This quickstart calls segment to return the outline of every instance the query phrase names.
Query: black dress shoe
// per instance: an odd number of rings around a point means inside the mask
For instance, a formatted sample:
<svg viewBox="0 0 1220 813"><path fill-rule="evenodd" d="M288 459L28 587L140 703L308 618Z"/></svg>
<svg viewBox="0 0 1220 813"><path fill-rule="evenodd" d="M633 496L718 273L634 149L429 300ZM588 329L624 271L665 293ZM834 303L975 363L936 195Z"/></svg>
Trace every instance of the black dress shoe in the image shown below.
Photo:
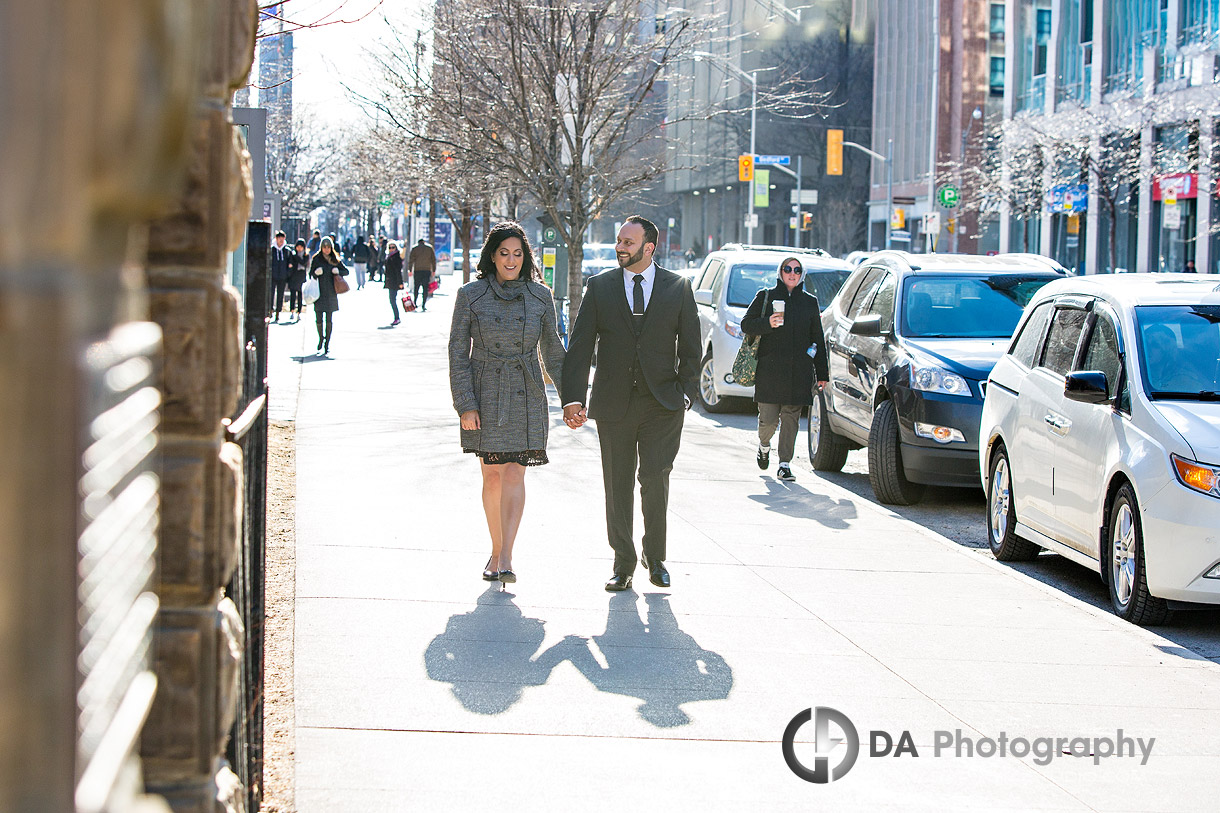
<svg viewBox="0 0 1220 813"><path fill-rule="evenodd" d="M641 561L644 567L648 569L650 576L650 582L656 586L666 588L670 587L670 577L668 572L661 561L649 561L646 557L642 557Z"/></svg>
<svg viewBox="0 0 1220 813"><path fill-rule="evenodd" d="M615 573L611 579L606 582L605 587L606 591L613 592L620 592L630 589L632 582L632 575L616 574Z"/></svg>

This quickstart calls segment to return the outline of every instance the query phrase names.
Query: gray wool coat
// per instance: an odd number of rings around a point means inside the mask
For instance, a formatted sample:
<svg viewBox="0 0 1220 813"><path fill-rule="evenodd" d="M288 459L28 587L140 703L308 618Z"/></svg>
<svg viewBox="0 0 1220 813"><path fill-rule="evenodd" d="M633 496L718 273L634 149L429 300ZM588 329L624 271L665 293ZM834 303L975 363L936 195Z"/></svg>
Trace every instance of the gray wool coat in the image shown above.
<svg viewBox="0 0 1220 813"><path fill-rule="evenodd" d="M457 291L449 344L450 381L454 408L460 414L474 409L479 412L481 429L460 431L462 449L489 452L519 452L546 449L549 425L548 403L539 360L539 348L548 373L559 389L565 352L557 331L556 316L550 289L534 281L513 281L503 286L494 275L465 284Z"/></svg>

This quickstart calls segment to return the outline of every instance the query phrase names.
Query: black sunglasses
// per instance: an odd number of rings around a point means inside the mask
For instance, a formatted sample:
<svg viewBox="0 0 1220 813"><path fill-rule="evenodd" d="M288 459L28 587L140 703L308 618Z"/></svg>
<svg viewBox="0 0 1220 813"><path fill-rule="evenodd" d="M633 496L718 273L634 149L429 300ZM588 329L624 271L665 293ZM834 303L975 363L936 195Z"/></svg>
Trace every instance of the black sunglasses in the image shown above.
<svg viewBox="0 0 1220 813"><path fill-rule="evenodd" d="M784 272L795 273L799 274L803 269L799 266L795 266L785 265L782 269Z"/></svg>

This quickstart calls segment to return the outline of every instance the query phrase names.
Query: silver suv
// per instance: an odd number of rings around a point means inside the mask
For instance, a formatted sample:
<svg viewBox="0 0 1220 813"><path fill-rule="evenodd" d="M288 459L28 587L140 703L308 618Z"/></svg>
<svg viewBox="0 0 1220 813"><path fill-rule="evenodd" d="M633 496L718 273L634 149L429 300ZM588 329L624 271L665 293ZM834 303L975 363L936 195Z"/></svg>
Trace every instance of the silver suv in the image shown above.
<svg viewBox="0 0 1220 813"><path fill-rule="evenodd" d="M707 412L720 412L730 408L732 398L752 398L755 389L738 384L733 380L732 367L743 338L740 321L759 290L776 285L780 262L786 257L798 257L805 270L805 290L817 297L820 307L824 309L831 301L850 274L852 266L817 249L800 249L778 246L750 246L730 244L708 254L694 279L695 297L699 312L703 355L699 390L701 403Z"/></svg>

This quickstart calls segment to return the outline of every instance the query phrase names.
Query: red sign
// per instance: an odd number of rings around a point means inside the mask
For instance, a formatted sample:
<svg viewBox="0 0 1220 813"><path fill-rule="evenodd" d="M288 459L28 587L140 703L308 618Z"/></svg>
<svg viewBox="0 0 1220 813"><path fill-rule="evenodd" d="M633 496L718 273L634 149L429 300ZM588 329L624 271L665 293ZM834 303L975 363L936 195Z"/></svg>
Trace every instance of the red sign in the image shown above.
<svg viewBox="0 0 1220 813"><path fill-rule="evenodd" d="M1171 200L1182 199L1193 199L1197 197L1198 176L1194 173L1177 173L1154 176L1152 186L1153 201L1160 201L1167 198Z"/></svg>

